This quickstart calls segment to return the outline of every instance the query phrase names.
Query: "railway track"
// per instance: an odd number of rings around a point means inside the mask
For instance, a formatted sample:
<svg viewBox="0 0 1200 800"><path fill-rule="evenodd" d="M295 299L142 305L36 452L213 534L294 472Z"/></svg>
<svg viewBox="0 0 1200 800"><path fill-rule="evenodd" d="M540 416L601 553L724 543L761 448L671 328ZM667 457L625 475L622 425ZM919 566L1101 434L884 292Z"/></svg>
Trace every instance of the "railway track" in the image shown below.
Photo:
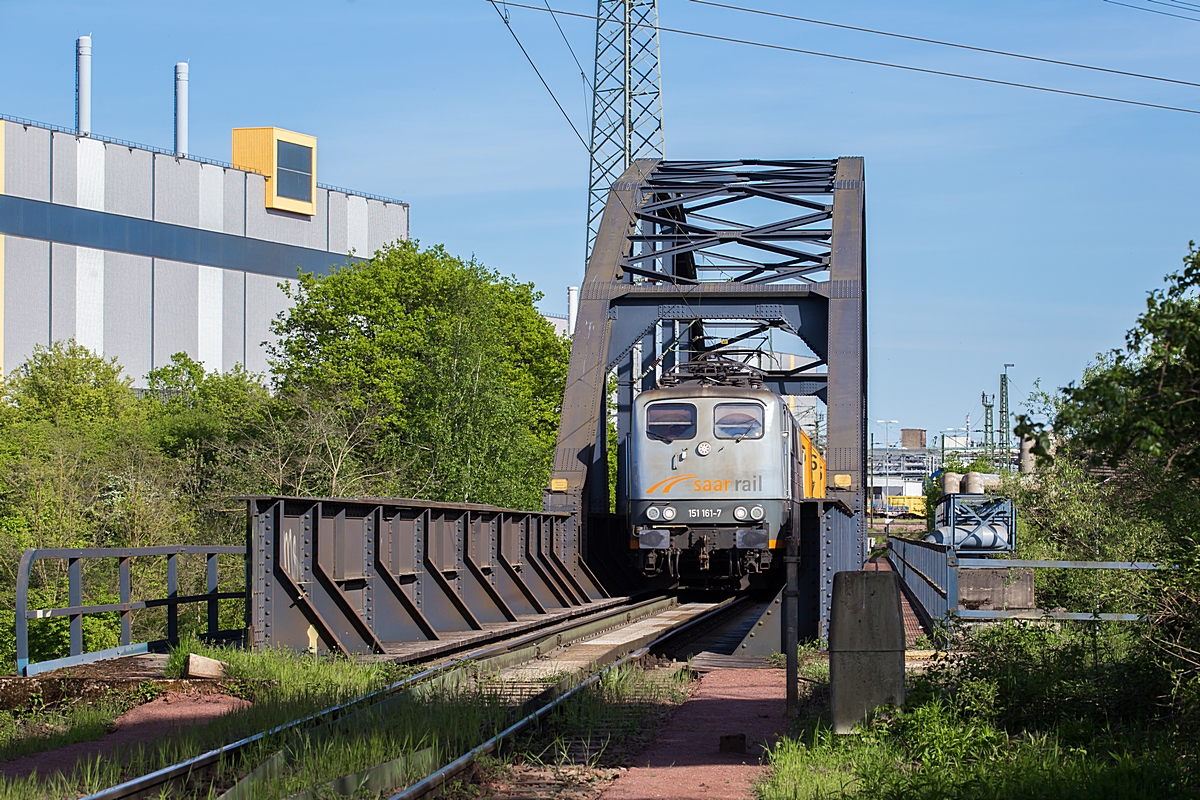
<svg viewBox="0 0 1200 800"><path fill-rule="evenodd" d="M724 628L732 622L736 626L756 611L756 605L747 598L732 598L716 604L691 603L680 605L673 619L649 620L578 645L552 661L557 666L571 667L583 664L588 655L621 642L628 646L634 643L640 645L615 661L591 667L583 672L584 677L569 688L543 698L535 709L494 737L470 750L424 779L392 795L388 800L411 800L439 796L450 782L467 771L479 757L495 752L505 740L516 736L574 696L600 681L606 673L658 651L681 653L692 643L703 640L705 634ZM540 776L530 776L529 797L556 797L560 784ZM530 673L524 668L497 676L497 680L520 680ZM544 670L549 666L542 665L534 670Z"/></svg>
<svg viewBox="0 0 1200 800"><path fill-rule="evenodd" d="M210 783L215 765L233 763L266 741L320 729L334 730L338 723L385 708L385 702L423 687L487 683L487 690L512 708L517 719L504 730L435 770L437 755L426 751L421 764L401 758L340 779L324 789L341 794L336 787L372 786L390 793L400 774L432 773L392 797L413 798L431 796L468 769L481 754L493 752L500 743L521 732L565 701L597 682L605 673L655 652L682 652L687 643L754 609L751 602L741 597L714 602L682 603L675 597L657 597L616 609L609 608L581 619L569 621L482 648L433 665L415 675L372 692L215 749L88 796L87 800L119 800L166 792L171 785L186 785L189 796ZM258 765L220 797L229 800L255 797L254 784L273 777L285 762L282 751ZM208 797L207 788L198 793Z"/></svg>

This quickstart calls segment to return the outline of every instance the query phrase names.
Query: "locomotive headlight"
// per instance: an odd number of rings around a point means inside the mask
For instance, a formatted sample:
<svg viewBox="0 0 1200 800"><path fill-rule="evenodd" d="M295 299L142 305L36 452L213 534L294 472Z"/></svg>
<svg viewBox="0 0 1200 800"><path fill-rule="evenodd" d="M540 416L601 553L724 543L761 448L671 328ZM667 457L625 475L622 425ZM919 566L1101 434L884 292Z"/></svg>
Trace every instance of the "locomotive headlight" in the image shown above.
<svg viewBox="0 0 1200 800"><path fill-rule="evenodd" d="M734 509L733 513L734 517L738 520L742 520L746 519L748 513L746 508L742 506L739 506Z"/></svg>
<svg viewBox="0 0 1200 800"><path fill-rule="evenodd" d="M759 505L755 505L750 510L750 514L753 520L761 520L765 517L765 512L763 507Z"/></svg>
<svg viewBox="0 0 1200 800"><path fill-rule="evenodd" d="M672 507L668 506L662 509L662 515L665 520L669 521L673 520L676 516L676 510Z"/></svg>
<svg viewBox="0 0 1200 800"><path fill-rule="evenodd" d="M651 506L646 509L646 517L651 520L657 520L660 518L661 514L659 507L655 506Z"/></svg>

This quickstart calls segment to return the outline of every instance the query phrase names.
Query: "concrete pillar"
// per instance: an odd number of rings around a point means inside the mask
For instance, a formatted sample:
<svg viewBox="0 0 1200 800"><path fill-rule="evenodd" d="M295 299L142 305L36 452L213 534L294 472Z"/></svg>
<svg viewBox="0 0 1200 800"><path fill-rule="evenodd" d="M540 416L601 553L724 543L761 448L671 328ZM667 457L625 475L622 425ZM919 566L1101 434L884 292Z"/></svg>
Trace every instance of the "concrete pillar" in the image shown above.
<svg viewBox="0 0 1200 800"><path fill-rule="evenodd" d="M567 290L568 296L568 318L567 331L569 335L573 335L575 330L576 320L578 315L579 299L579 286L569 286Z"/></svg>
<svg viewBox="0 0 1200 800"><path fill-rule="evenodd" d="M898 573L892 572L838 572L834 577L829 640L832 724L835 734L851 733L875 708L885 705L901 706L904 701L904 660L905 640Z"/></svg>
<svg viewBox="0 0 1200 800"><path fill-rule="evenodd" d="M1032 474L1035 470L1036 460L1032 451L1035 440L1029 436L1025 436L1021 438L1020 447L1019 470L1021 474Z"/></svg>

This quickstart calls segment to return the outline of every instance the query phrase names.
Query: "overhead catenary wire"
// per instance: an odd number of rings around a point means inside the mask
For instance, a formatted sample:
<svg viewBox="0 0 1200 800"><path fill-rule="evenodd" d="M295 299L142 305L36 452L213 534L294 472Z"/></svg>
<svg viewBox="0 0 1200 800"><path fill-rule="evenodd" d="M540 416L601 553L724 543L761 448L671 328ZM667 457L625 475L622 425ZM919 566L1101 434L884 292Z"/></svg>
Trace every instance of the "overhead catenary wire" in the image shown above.
<svg viewBox="0 0 1200 800"><path fill-rule="evenodd" d="M589 101L593 90L592 85L569 40L562 28L556 16L550 6L548 0L544 0L547 10L550 11L552 19L578 68L583 85L584 97L584 112L590 118L592 110Z"/></svg>
<svg viewBox="0 0 1200 800"><path fill-rule="evenodd" d="M581 77L585 83L590 88L590 82L587 77L586 72L575 53L569 40L558 21L557 17L553 9L549 5L548 0L545 0L546 9L550 12L552 18L564 42L567 46L580 72Z"/></svg>
<svg viewBox="0 0 1200 800"><path fill-rule="evenodd" d="M1200 115L1200 110L1050 87L921 67L893 63L762 42L758 41L644 23L631 23L637 27L654 28L658 31L779 51L896 69L923 74L951 77L976 82L1026 89L1048 93L1098 100L1133 106ZM552 13L573 17L596 20L596 15L554 9ZM546 9L536 6L506 1L506 5L545 13ZM484 0L494 4L496 0Z"/></svg>
<svg viewBox="0 0 1200 800"><path fill-rule="evenodd" d="M1189 81L1092 65L952 42L804 17L708 0L689 0L694 3L764 16L854 31L959 49L1099 72L1187 86L1200 87L1200 83Z"/></svg>
<svg viewBox="0 0 1200 800"><path fill-rule="evenodd" d="M560 111L583 146L590 151L590 147L577 128L550 87L513 29L510 21L505 13L501 11L495 0L488 0L502 20L528 62Z"/></svg>
<svg viewBox="0 0 1200 800"><path fill-rule="evenodd" d="M1186 16L1148 8L1118 1L1119 0L1102 0L1104 2L1137 10L1195 22L1200 22L1200 19L1193 17Z"/></svg>
<svg viewBox="0 0 1200 800"><path fill-rule="evenodd" d="M1176 2L1165 2L1165 0L1145 0L1156 5L1160 5L1179 10L1190 11L1194 13L1200 9L1200 7L1190 3Z"/></svg>
<svg viewBox="0 0 1200 800"><path fill-rule="evenodd" d="M1147 0L1156 4L1172 6L1183 7L1193 10L1200 10L1200 5L1182 0L1155 0Z"/></svg>

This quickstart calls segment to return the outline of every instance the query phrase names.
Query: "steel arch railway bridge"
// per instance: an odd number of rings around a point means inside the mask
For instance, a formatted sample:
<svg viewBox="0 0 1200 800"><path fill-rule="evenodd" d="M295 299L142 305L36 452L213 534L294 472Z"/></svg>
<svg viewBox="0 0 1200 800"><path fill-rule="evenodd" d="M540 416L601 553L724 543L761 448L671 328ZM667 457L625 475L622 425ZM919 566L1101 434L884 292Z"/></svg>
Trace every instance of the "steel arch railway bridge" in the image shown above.
<svg viewBox="0 0 1200 800"><path fill-rule="evenodd" d="M729 353L755 341L809 353L787 363L759 353L764 385L781 395L816 396L826 404L827 497L795 503L788 557L802 640L826 637L834 573L860 569L866 557L864 520L866 350L864 177L861 157L822 160L635 161L611 187L583 284L552 474L541 512L403 499L248 497L246 564L246 645L423 659L578 616L656 586L630 568L628 521L610 510L609 422L616 428L616 509L626 507L631 410L637 392L655 387L665 371L698 355ZM168 612L167 640L174 638L179 604L208 603L211 635L238 634L215 630L215 603L228 596L211 552L207 594L181 597L172 584L175 560L196 555L182 546L148 554L128 548L27 552L18 575L18 658L24 673L143 650L152 645L132 643L125 625L120 648L83 654L82 616L164 605ZM127 572L130 558L167 556L167 598L133 602L126 582L118 605L84 606L81 563L87 559L116 558ZM71 605L60 609L28 609L29 569L45 557L70 561ZM29 665L27 619L70 617L71 657Z"/></svg>
<svg viewBox="0 0 1200 800"><path fill-rule="evenodd" d="M595 573L606 588L627 586L619 550L627 548L626 519L609 513L608 397L616 389L616 509L624 508L628 493L628 447L632 402L637 391L653 388L662 372L694 355L717 352L773 330L798 339L813 356L799 367L765 369L765 385L782 395L816 395L827 405L827 494L831 501L810 509L800 544L802 635L824 636L834 572L860 568L865 559L864 502L866 407L865 205L863 159L852 157L823 160L676 161L649 159L635 161L611 188L583 283L551 481L544 500L544 510L570 513L566 535L581 564L581 573Z"/></svg>

